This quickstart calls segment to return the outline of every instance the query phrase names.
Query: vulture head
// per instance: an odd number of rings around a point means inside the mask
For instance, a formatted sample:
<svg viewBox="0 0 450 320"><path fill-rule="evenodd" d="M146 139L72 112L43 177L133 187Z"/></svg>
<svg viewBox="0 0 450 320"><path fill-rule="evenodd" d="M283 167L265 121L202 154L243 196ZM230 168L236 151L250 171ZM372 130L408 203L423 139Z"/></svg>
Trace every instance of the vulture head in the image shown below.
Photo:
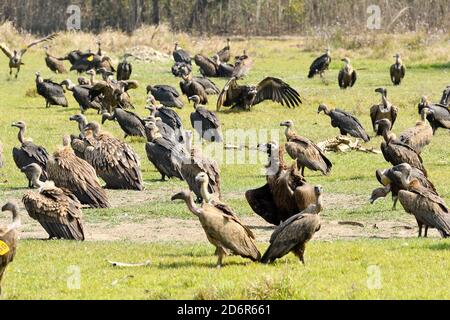
<svg viewBox="0 0 450 320"><path fill-rule="evenodd" d="M21 167L21 172L24 173L27 178L28 179L33 182L34 186L39 186L39 180L41 176L42 172L42 168L37 164L36 163L32 163L22 168Z"/></svg>
<svg viewBox="0 0 450 320"><path fill-rule="evenodd" d="M375 92L379 93L385 97L387 97L387 89L383 87L382 87L375 89Z"/></svg>
<svg viewBox="0 0 450 320"><path fill-rule="evenodd" d="M318 113L319 115L322 111L323 112L327 115L329 115L330 112L328 108L325 104L320 104L318 108L317 114Z"/></svg>
<svg viewBox="0 0 450 320"><path fill-rule="evenodd" d="M74 121L78 123L81 127L82 124L84 130L85 125L86 127L87 120L85 116L81 114L76 114L78 115L74 115L69 118L70 121Z"/></svg>
<svg viewBox="0 0 450 320"><path fill-rule="evenodd" d="M392 125L391 126L391 121L388 119L380 119L375 122L375 126L377 130L377 132L381 133L384 137L385 135L385 140L387 141L390 139L386 139L386 138L390 132Z"/></svg>
<svg viewBox="0 0 450 320"><path fill-rule="evenodd" d="M377 171L376 169L376 177L379 182L384 186L386 186L390 185L392 181L386 175L389 169L383 170L378 169Z"/></svg>
<svg viewBox="0 0 450 320"><path fill-rule="evenodd" d="M280 126L284 126L285 127L290 128L294 126L294 122L291 120L286 120L288 121L284 121L280 123Z"/></svg>
<svg viewBox="0 0 450 320"><path fill-rule="evenodd" d="M384 198L389 194L390 190L390 185L387 185L389 186L377 188L373 190L370 199L369 197L369 202L372 204L377 200L380 198Z"/></svg>
<svg viewBox="0 0 450 320"><path fill-rule="evenodd" d="M93 76L96 75L96 71L94 69L90 69L86 71L86 74L91 75L89 76Z"/></svg>
<svg viewBox="0 0 450 320"><path fill-rule="evenodd" d="M314 188L314 190L316 197L320 196L323 192L323 187L320 185L316 185Z"/></svg>
<svg viewBox="0 0 450 320"><path fill-rule="evenodd" d="M95 138L97 136L100 130L100 124L94 121L85 125L84 130L87 131L91 131Z"/></svg>
<svg viewBox="0 0 450 320"><path fill-rule="evenodd" d="M17 121L19 122L14 122L10 125L13 127L16 127L20 129L25 129L26 127L26 123L23 121Z"/></svg>
<svg viewBox="0 0 450 320"><path fill-rule="evenodd" d="M350 59L348 57L344 57L344 58L340 60L343 61L345 64L346 65L350 64Z"/></svg>
<svg viewBox="0 0 450 320"><path fill-rule="evenodd" d="M13 203L11 202L7 202L6 204L2 206L1 210L2 212L6 211L10 211L11 212L17 211L17 206Z"/></svg>
<svg viewBox="0 0 450 320"><path fill-rule="evenodd" d="M35 72L36 78L36 83L42 83L43 81L42 77L41 76L40 72Z"/></svg>
<svg viewBox="0 0 450 320"><path fill-rule="evenodd" d="M195 95L190 97L189 96L188 100L193 102L194 104L194 108L195 108L200 104L201 100L199 96L197 95Z"/></svg>
<svg viewBox="0 0 450 320"><path fill-rule="evenodd" d="M171 201L178 200L182 200L187 201L191 196L190 191L186 190L185 190L176 194L171 197Z"/></svg>

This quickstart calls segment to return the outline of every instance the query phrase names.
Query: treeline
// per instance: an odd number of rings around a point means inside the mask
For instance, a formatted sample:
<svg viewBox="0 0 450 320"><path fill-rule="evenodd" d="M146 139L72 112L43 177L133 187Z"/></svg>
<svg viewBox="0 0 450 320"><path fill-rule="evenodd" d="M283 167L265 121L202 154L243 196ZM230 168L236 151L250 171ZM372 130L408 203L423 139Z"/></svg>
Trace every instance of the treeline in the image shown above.
<svg viewBox="0 0 450 320"><path fill-rule="evenodd" d="M35 33L45 34L53 31L66 30L68 20L74 12L67 9L73 4L80 8L81 30L86 31L98 32L106 28L119 29L130 33L144 24L154 24L166 23L175 31L181 31L195 34L236 35L280 35L299 34L304 35L333 33L337 30L356 34L363 31L380 29L386 32L425 31L433 32L438 31L447 32L450 28L450 8L448 0L399 0L393 1L379 0L215 0L59 0L2 0L0 6L0 21L12 21L16 28Z"/></svg>

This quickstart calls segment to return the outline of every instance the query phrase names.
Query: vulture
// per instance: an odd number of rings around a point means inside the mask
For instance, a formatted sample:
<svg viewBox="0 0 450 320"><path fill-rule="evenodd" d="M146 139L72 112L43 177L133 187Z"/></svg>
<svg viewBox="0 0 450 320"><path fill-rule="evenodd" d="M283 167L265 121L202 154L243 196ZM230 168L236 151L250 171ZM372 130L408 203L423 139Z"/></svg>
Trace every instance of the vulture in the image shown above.
<svg viewBox="0 0 450 320"><path fill-rule="evenodd" d="M0 48L7 57L9 60L9 68L10 70L9 75L12 76L12 69L16 69L15 79L16 78L17 78L20 71L21 65L25 65L22 61L23 56L27 51L30 48L40 43L54 39L58 34L54 33L38 40L34 41L30 43L24 48L18 51L19 50L14 50L11 52L9 48L7 48L4 44L0 44Z"/></svg>
<svg viewBox="0 0 450 320"><path fill-rule="evenodd" d="M102 113L102 125L107 120L113 121L116 120L121 128L124 132L124 138L127 138L129 136L146 137L145 131L144 122L137 114L130 111L124 110L118 106L111 114L107 112Z"/></svg>
<svg viewBox="0 0 450 320"><path fill-rule="evenodd" d="M308 75L308 78L312 78L316 75L319 74L321 78L323 78L323 74L328 68L331 62L330 51L329 47L325 50L325 54L322 55L314 60L311 65L310 68Z"/></svg>
<svg viewBox="0 0 450 320"><path fill-rule="evenodd" d="M123 80L129 80L131 76L132 71L132 67L131 63L129 63L127 59L133 55L126 53L123 57L123 58L122 62L119 63L117 69L117 79L118 81Z"/></svg>
<svg viewBox="0 0 450 320"><path fill-rule="evenodd" d="M172 74L176 77L180 77L184 75L186 75L192 72L192 66L193 65L182 62L175 62L171 69Z"/></svg>
<svg viewBox="0 0 450 320"><path fill-rule="evenodd" d="M180 88L183 94L188 97L192 96L197 95L202 98L201 104L207 104L208 100L207 95L213 95L221 93L219 89L212 81L205 77L194 77L190 74L182 76L183 81L180 82Z"/></svg>
<svg viewBox="0 0 450 320"><path fill-rule="evenodd" d="M231 42L229 38L227 38L227 45L215 54L219 57L220 61L225 62L225 63L229 62L230 58L231 58L230 47L230 42Z"/></svg>
<svg viewBox="0 0 450 320"><path fill-rule="evenodd" d="M402 173L402 182L406 189L407 190L400 190L398 194L398 198L405 211L415 216L419 228L419 232L418 236L421 237L422 233L422 227L425 226L425 237L427 237L428 228L433 228L437 229L443 238L450 237L450 212L443 199L437 195L421 185L419 181L411 178L407 170Z"/></svg>
<svg viewBox="0 0 450 320"><path fill-rule="evenodd" d="M139 84L137 80L126 80L116 81L111 79L109 75L106 81L98 81L90 88L89 93L89 97L92 102L98 97L102 96L101 101L103 108L101 109L106 110L110 113L117 107L128 108L134 108L133 104L132 106L130 95L128 93L129 90L138 88Z"/></svg>
<svg viewBox="0 0 450 320"><path fill-rule="evenodd" d="M145 136L148 142L152 140L152 135L151 131L147 125L150 122L154 123L157 127L160 135L165 139L174 142L183 142L184 136L183 138L183 134L184 133L179 130L175 130L165 123L159 118L157 118L152 115L148 117L143 119L145 124Z"/></svg>
<svg viewBox="0 0 450 320"><path fill-rule="evenodd" d="M200 97L195 95L196 96L189 97L189 101L193 101L195 111L190 114L190 118L192 127L196 130L200 137L200 139L206 140L212 142L222 142L223 140L221 130L221 126L220 121L214 112L208 110L203 106L200 105Z"/></svg>
<svg viewBox="0 0 450 320"><path fill-rule="evenodd" d="M92 85L87 84L83 85L74 85L70 79L65 79L60 84L61 86L65 86L68 91L71 91L74 98L78 103L80 108L81 113L85 112L89 109L94 109L98 111L98 112L102 109L102 105L100 97L97 97L91 101L89 94Z"/></svg>
<svg viewBox="0 0 450 320"><path fill-rule="evenodd" d="M64 88L59 84L54 82L49 79L43 79L38 71L36 74L36 78L35 82L36 82L37 93L46 99L46 108L52 105L58 105L64 107L68 107L68 103L65 94Z"/></svg>
<svg viewBox="0 0 450 320"><path fill-rule="evenodd" d="M373 129L378 135L382 135L382 132L379 131L377 126L376 121L383 119L388 119L391 123L392 127L393 126L396 120L398 112L398 108L392 105L387 99L387 92L386 88L378 88L374 91L381 94L381 98L382 100L380 104L374 105L370 108L370 115ZM390 130L392 130L391 126Z"/></svg>
<svg viewBox="0 0 450 320"><path fill-rule="evenodd" d="M435 134L437 129L440 128L446 129L450 129L450 107L446 107L445 105L437 104L432 104L428 101L427 97L423 96L418 106L418 111L421 115L423 108L430 108L427 115L427 119L431 126L434 134Z"/></svg>
<svg viewBox="0 0 450 320"><path fill-rule="evenodd" d="M145 108L149 110L152 116L156 118L160 118L162 122L166 124L174 130L183 130L182 120L181 119L177 113L172 109L167 107L161 106L157 106L153 103L156 101L153 101L150 97L149 101L151 104L146 107Z"/></svg>
<svg viewBox="0 0 450 320"><path fill-rule="evenodd" d="M200 68L200 72L203 76L208 77L218 77L218 64L214 57L212 59L200 54L196 54L194 57L194 61L196 65Z"/></svg>
<svg viewBox="0 0 450 320"><path fill-rule="evenodd" d="M397 53L394 57L395 58L395 62L390 68L390 76L391 80L394 85L400 85L400 84L403 79L405 75L405 68L403 64L401 59L400 54Z"/></svg>
<svg viewBox="0 0 450 320"><path fill-rule="evenodd" d="M167 85L156 85L154 86L148 85L146 89L148 95L150 93L154 98L164 106L169 107L173 107L181 109L185 106L181 100L181 97L178 91L174 87Z"/></svg>
<svg viewBox="0 0 450 320"><path fill-rule="evenodd" d="M85 239L83 217L80 203L74 195L68 190L56 187L53 181L47 181L43 183L39 181L39 177L42 170L37 164L31 164L21 169L33 177L33 181L39 188L38 192L30 191L24 194L22 201L28 213L31 218L38 221L48 234L50 240L51 238L82 241Z"/></svg>
<svg viewBox="0 0 450 320"><path fill-rule="evenodd" d="M96 73L97 72L93 69L91 69L85 72L87 73L85 74L89 75L89 78L86 78L82 76L79 76L77 79L79 85L92 85L96 83L98 81L95 79Z"/></svg>
<svg viewBox="0 0 450 320"><path fill-rule="evenodd" d="M389 169L381 170L376 170L376 177L379 182L383 187L374 190L370 199L370 203L374 203L377 199L386 197L390 191L392 194L393 206L392 210L395 210L398 198L398 192L406 188L402 185L401 177L402 173L408 171L413 179L419 181L421 185L437 195L438 195L436 190L433 184L424 174L421 170L411 167L408 163L403 163L393 167Z"/></svg>
<svg viewBox="0 0 450 320"><path fill-rule="evenodd" d="M12 262L16 254L16 250L19 237L17 229L21 226L21 221L18 210L17 206L11 202L7 202L1 209L2 212L7 211L11 212L12 216L12 221L9 225L5 226L0 225L0 297L2 292L2 281L8 264Z"/></svg>
<svg viewBox="0 0 450 320"><path fill-rule="evenodd" d="M201 153L201 151L196 148L188 149L190 153L189 158L184 161L181 165L181 173L183 178L187 183L190 189L197 197L197 202L201 202L204 200L201 191L201 187L196 179L199 173L203 173L208 177L208 184L206 185L208 193L212 194L220 199L221 197L220 174L220 169L216 161L207 157ZM190 141L186 143L189 145Z"/></svg>
<svg viewBox="0 0 450 320"><path fill-rule="evenodd" d="M89 52L84 53L80 51L72 51L65 57L59 60L69 60L72 65L70 71L76 70L78 74L79 73L85 72L91 69L98 70L102 68L106 70L111 72L115 72L115 68L113 67L112 62L110 58L102 55L101 48L101 43L97 42L98 46L98 50L97 54Z"/></svg>
<svg viewBox="0 0 450 320"><path fill-rule="evenodd" d="M386 161L391 163L394 166L399 164L406 163L420 170L427 176L427 173L423 164L421 156L411 147L398 139L397 139L396 135L389 130L391 126L390 121L387 119L377 120L377 123L383 135L384 140L381 145L381 150Z"/></svg>
<svg viewBox="0 0 450 320"><path fill-rule="evenodd" d="M423 108L421 114L421 120L416 122L415 126L406 130L400 134L399 139L402 142L408 145L418 154L420 154L425 146L427 146L431 142L433 135L433 129L426 120L426 116L428 115L430 109L426 108Z"/></svg>
<svg viewBox="0 0 450 320"><path fill-rule="evenodd" d="M2 168L4 164L3 157L3 146L0 140L0 168Z"/></svg>
<svg viewBox="0 0 450 320"><path fill-rule="evenodd" d="M303 176L299 174L296 166L286 167L284 160L284 149L274 142L268 142L270 143L257 145L259 150L267 153L269 162L266 166L266 184L259 188L246 191L245 196L251 208L268 223L276 225L301 211L316 201L316 199L313 186L307 183Z"/></svg>
<svg viewBox="0 0 450 320"><path fill-rule="evenodd" d="M109 201L106 192L102 188L99 182L94 168L86 161L76 156L70 145L70 138L66 135L63 140L63 147L56 151L49 159L46 166L49 180L53 181L57 187L69 190L78 200L81 204L88 205L92 208L106 208L110 207Z"/></svg>
<svg viewBox="0 0 450 320"><path fill-rule="evenodd" d="M58 58L57 59L61 61L66 60L68 60L69 61L71 65L73 65L85 54L87 54L91 52L85 53L80 50L71 50L66 56Z"/></svg>
<svg viewBox="0 0 450 320"><path fill-rule="evenodd" d="M221 77L228 78L232 77L235 69L235 66L221 61L219 56L215 54L212 58L212 62L215 64L216 68L216 77Z"/></svg>
<svg viewBox="0 0 450 320"><path fill-rule="evenodd" d="M230 210L228 206L220 207L204 202L200 209L195 206L192 196L189 191L183 191L172 196L171 200L183 200L191 212L198 217L207 237L208 241L216 247L215 253L218 257L217 266L219 269L222 265L223 256L230 254L240 255L240 256L257 262L260 258L260 253L256 245L255 237L251 230L241 222L234 212Z"/></svg>
<svg viewBox="0 0 450 320"><path fill-rule="evenodd" d="M252 58L248 56L245 50L244 49L243 55L234 57L236 60L234 66L233 72L231 76L236 79L241 79L247 75L251 69L253 65L253 62Z"/></svg>
<svg viewBox="0 0 450 320"><path fill-rule="evenodd" d="M45 61L48 68L55 73L61 73L59 74L66 73L67 73L67 71L63 63L57 58L51 55L48 50L49 48L48 46L44 46L46 58L45 56Z"/></svg>
<svg viewBox="0 0 450 320"><path fill-rule="evenodd" d="M247 110L251 110L251 107L266 100L271 100L289 108L294 108L298 106L302 103L299 93L285 82L280 79L271 77L267 77L260 82L257 86L245 85L238 85L236 79L237 78L232 78L226 83L217 100L217 111L219 111L222 106Z"/></svg>
<svg viewBox="0 0 450 320"><path fill-rule="evenodd" d="M174 177L183 180L181 169L183 163L187 157L187 153L183 145L171 139L167 139L160 134L157 124L151 121L146 124L146 128L148 129L148 141L145 146L148 159L155 167L161 175L161 181L165 181L166 177L170 178Z"/></svg>
<svg viewBox="0 0 450 320"><path fill-rule="evenodd" d="M292 129L294 124L292 120L288 120L280 123L280 126L286 126L285 133L287 141L285 148L290 157L296 161L298 169L301 169L301 173L304 177L304 168L306 167L311 170L316 171L321 171L323 175L327 175L331 172L332 166L331 162L323 153L319 147L307 138L297 135Z"/></svg>
<svg viewBox="0 0 450 320"><path fill-rule="evenodd" d="M447 107L450 107L450 86L448 86L444 89L440 102L440 104Z"/></svg>
<svg viewBox="0 0 450 320"><path fill-rule="evenodd" d="M189 53L181 48L178 43L176 41L173 53L173 57L175 61L176 62L180 62L184 63L191 64L191 57Z"/></svg>
<svg viewBox="0 0 450 320"><path fill-rule="evenodd" d="M355 70L353 68L350 63L350 59L346 57L340 60L344 62L344 66L340 71L338 75L338 82L339 86L341 89L345 89L348 87L353 87L357 79L357 74Z"/></svg>
<svg viewBox="0 0 450 320"><path fill-rule="evenodd" d="M106 182L106 188L113 189L144 190L139 157L129 145L119 140L107 133L101 132L99 124L95 122L89 122L81 131L81 138L72 137L72 147L76 154L93 166L98 176ZM70 120L75 121L81 126L86 120L81 114L70 117ZM90 131L89 136L85 133Z"/></svg>
<svg viewBox="0 0 450 320"><path fill-rule="evenodd" d="M331 123L332 127L339 128L340 134L353 136L353 137L362 139L364 142L368 142L370 139L362 125L356 117L347 112L340 109L330 109L324 104L320 104L318 108L318 113L323 112L331 118Z"/></svg>
<svg viewBox="0 0 450 320"><path fill-rule="evenodd" d="M41 178L43 182L47 179L46 164L48 160L49 156L48 152L44 147L34 144L31 139L27 140L24 138L26 129L26 125L24 121L20 121L16 123L12 123L12 126L19 128L18 139L21 145L20 147L14 147L12 152L14 161L17 167L20 169L30 164L35 163L41 167L42 171ZM31 177L27 176L29 188L33 187L32 181Z"/></svg>
<svg viewBox="0 0 450 320"><path fill-rule="evenodd" d="M306 243L311 240L315 233L320 230L321 224L319 214L322 210L323 206L322 194L323 190L321 186L315 186L316 199L316 203L291 217L278 226L272 234L270 240L270 245L264 254L261 259L261 263L272 263L276 260L286 255L290 252L293 252L304 265L305 263L304 256Z"/></svg>

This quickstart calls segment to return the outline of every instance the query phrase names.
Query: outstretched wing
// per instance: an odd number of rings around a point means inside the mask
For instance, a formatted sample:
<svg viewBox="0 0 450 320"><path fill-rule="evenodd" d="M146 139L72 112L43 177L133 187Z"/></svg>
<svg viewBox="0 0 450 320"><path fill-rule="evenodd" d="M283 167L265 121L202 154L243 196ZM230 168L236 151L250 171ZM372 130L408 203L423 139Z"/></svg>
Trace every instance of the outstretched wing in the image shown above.
<svg viewBox="0 0 450 320"><path fill-rule="evenodd" d="M11 56L13 56L11 52L4 44L0 44L0 48L6 56L10 59L13 57Z"/></svg>
<svg viewBox="0 0 450 320"><path fill-rule="evenodd" d="M26 45L28 46L26 47L21 50L21 51L22 56L27 50L33 46L46 41L54 39L58 34L59 33L54 33L45 37L30 43L30 44Z"/></svg>
<svg viewBox="0 0 450 320"><path fill-rule="evenodd" d="M216 106L216 110L219 111L222 106L231 106L236 99L240 94L241 90L241 87L237 85L236 78L232 77L227 82L222 90L219 95Z"/></svg>
<svg viewBox="0 0 450 320"><path fill-rule="evenodd" d="M254 101L253 106L265 100L271 100L279 103L284 106L285 105L289 108L294 108L302 103L300 97L299 93L289 85L280 79L271 77L267 77L258 84L256 97Z"/></svg>

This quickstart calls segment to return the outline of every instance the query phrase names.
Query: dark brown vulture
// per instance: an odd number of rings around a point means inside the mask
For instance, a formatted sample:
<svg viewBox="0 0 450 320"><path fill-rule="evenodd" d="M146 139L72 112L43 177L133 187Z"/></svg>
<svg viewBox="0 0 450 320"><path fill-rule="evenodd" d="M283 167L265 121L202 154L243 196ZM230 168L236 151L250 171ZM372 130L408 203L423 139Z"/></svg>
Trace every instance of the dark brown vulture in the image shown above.
<svg viewBox="0 0 450 320"><path fill-rule="evenodd" d="M70 79L66 79L60 83L62 86L66 86L67 90L71 91L73 96L78 103L80 108L81 113L85 112L89 109L94 109L98 111L98 112L102 109L102 105L100 97L96 97L92 102L89 96L89 92L93 85L88 84L82 85L74 85Z"/></svg>
<svg viewBox="0 0 450 320"><path fill-rule="evenodd" d="M98 176L106 182L106 188L115 189L144 190L139 157L129 145L119 140L107 133L101 133L99 123L92 122L85 125L81 132L81 138L72 137L72 147L76 154L93 166ZM86 121L82 115L71 116L69 120L76 121L80 124ZM88 130L90 134L87 134Z"/></svg>
<svg viewBox="0 0 450 320"><path fill-rule="evenodd" d="M21 221L18 210L16 205L10 202L8 202L1 208L1 212L8 211L12 213L12 221L9 225L5 226L0 226L0 297L2 293L2 281L4 277L6 269L9 263L13 261L16 254L16 250L18 241L18 233L17 229L21 226Z"/></svg>
<svg viewBox="0 0 450 320"><path fill-rule="evenodd" d="M230 47L230 42L231 42L229 38L227 38L227 45L215 54L219 57L220 61L227 63L230 59L231 58Z"/></svg>
<svg viewBox="0 0 450 320"><path fill-rule="evenodd" d="M165 181L166 177L170 178L174 177L183 180L181 169L182 165L188 156L184 146L173 139L168 139L162 136L156 123L152 121L146 123L146 127L148 132L147 137L148 141L145 146L148 159L155 167L161 175L161 181Z"/></svg>
<svg viewBox="0 0 450 320"><path fill-rule="evenodd" d="M316 203L310 206L301 212L291 217L278 226L273 233L270 239L270 245L261 259L261 263L271 263L292 251L304 265L305 263L304 256L306 243L311 240L315 233L320 230L321 224L319 214L322 210L323 206L322 194L323 190L321 186L315 186L316 199Z"/></svg>
<svg viewBox="0 0 450 320"><path fill-rule="evenodd" d="M391 126L389 119L383 119L376 122L383 133L384 140L381 145L381 150L386 161L390 162L394 166L399 164L406 163L420 170L427 176L427 173L423 164L422 158L420 156L413 148L397 139L396 135L388 130Z"/></svg>
<svg viewBox="0 0 450 320"><path fill-rule="evenodd" d="M194 58L194 61L196 65L200 68L200 72L203 76L208 77L218 77L218 65L216 61L201 54L196 54Z"/></svg>
<svg viewBox="0 0 450 320"><path fill-rule="evenodd" d="M192 96L198 96L200 99L200 104L204 105L208 104L208 99L207 94L205 89L201 84L194 80L193 79L191 74L186 76L182 76L183 81L180 82L180 87L182 94L186 95L188 98Z"/></svg>
<svg viewBox="0 0 450 320"><path fill-rule="evenodd" d="M84 227L80 203L77 199L70 191L56 187L52 181L47 181L43 183L38 180L42 169L36 164L32 164L22 169L33 177L33 182L40 187L38 192L30 191L23 196L22 200L28 213L31 218L38 221L48 234L50 238L84 241L85 237L84 232Z"/></svg>
<svg viewBox="0 0 450 320"><path fill-rule="evenodd" d="M440 104L447 107L450 107L450 86L448 86L444 89L440 102Z"/></svg>
<svg viewBox="0 0 450 320"><path fill-rule="evenodd" d="M173 57L176 63L177 62L185 62L183 63L191 64L191 59L190 54L179 46L178 42L176 42L175 45L173 53Z"/></svg>
<svg viewBox="0 0 450 320"><path fill-rule="evenodd" d="M285 133L287 141L285 145L286 150L292 159L296 160L297 168L301 169L301 173L304 177L304 168L306 167L311 170L316 171L321 171L323 175L328 175L331 171L332 167L332 163L323 153L319 147L307 138L297 135L292 129L294 124L292 120L281 122L279 126L286 126Z"/></svg>
<svg viewBox="0 0 450 320"><path fill-rule="evenodd" d="M0 44L0 48L7 57L8 57L9 61L9 68L10 70L9 75L12 76L12 69L16 69L17 70L15 76L16 79L20 71L20 67L24 64L22 61L23 56L27 51L31 47L43 42L54 39L58 34L57 33L53 33L53 34L47 36L41 39L34 41L30 43L24 48L18 51L19 50L15 50L14 49L12 53L4 44Z"/></svg>
<svg viewBox="0 0 450 320"><path fill-rule="evenodd" d="M191 96L193 97L189 97L189 101L193 101L195 111L191 113L190 118L192 127L194 128L202 139L212 142L222 142L223 140L221 130L221 126L220 121L215 113L206 109L205 107L200 105L200 97L196 96Z"/></svg>
<svg viewBox="0 0 450 320"><path fill-rule="evenodd" d="M27 140L24 138L26 129L26 125L24 121L20 121L16 123L12 123L12 126L19 128L18 139L21 145L20 147L14 147L12 152L14 161L18 169L20 169L32 163L35 163L39 165L43 171L41 177L42 181L45 181L47 179L46 164L48 160L49 155L47 151L44 147L34 144L31 140ZM31 177L27 176L28 182L28 187L33 187Z"/></svg>
<svg viewBox="0 0 450 320"><path fill-rule="evenodd" d="M338 82L339 86L341 89L345 89L348 87L353 87L357 79L357 74L355 70L353 68L350 63L350 59L346 57L340 61L344 61L344 67L340 71L338 75Z"/></svg>
<svg viewBox="0 0 450 320"><path fill-rule="evenodd" d="M192 72L192 66L193 65L182 62L176 62L171 68L171 70L172 74L176 77L181 77L182 75L186 75Z"/></svg>
<svg viewBox="0 0 450 320"><path fill-rule="evenodd" d="M160 118L162 122L166 124L174 130L183 130L182 120L181 119L177 113L177 112L170 108L162 106L157 106L155 105L155 101L150 98L148 101L151 104L145 107L145 108L149 110L152 116L156 118Z"/></svg>
<svg viewBox="0 0 450 320"><path fill-rule="evenodd" d="M450 106L446 106L439 104L432 104L428 101L427 97L423 96L418 106L418 111L420 115L425 107L430 109L427 115L427 119L429 122L433 130L433 134L435 134L437 129L440 128L446 129L450 129Z"/></svg>
<svg viewBox="0 0 450 320"><path fill-rule="evenodd" d="M421 154L422 150L426 146L431 142L433 135L433 130L429 123L425 120L430 110L427 108L423 108L421 114L421 120L416 122L415 126L407 129L399 135L399 140L404 143L408 145L416 151L416 153Z"/></svg>
<svg viewBox="0 0 450 320"><path fill-rule="evenodd" d="M256 86L246 85L238 85L235 78L231 78L225 85L219 96L217 103L217 111L219 111L222 106L246 110L250 110L252 106L260 103L266 100L271 100L289 108L294 108L298 106L302 103L298 92L286 83L280 79L271 77L267 77Z"/></svg>
<svg viewBox="0 0 450 320"><path fill-rule="evenodd" d="M103 97L100 99L102 106L102 110L107 110L110 114L116 107L120 107L124 109L129 108L134 109L130 96L128 92L129 90L138 88L139 84L137 80L127 80L115 81L110 74L106 81L97 81L89 90L89 97L91 101L94 101L100 97Z"/></svg>
<svg viewBox="0 0 450 320"><path fill-rule="evenodd" d="M230 212L224 208L219 208L211 204L204 203L201 208L196 207L189 191L183 191L173 196L171 201L178 200L183 200L191 212L198 217L203 228L210 243L216 247L216 255L218 256L217 267L221 268L223 257L230 254L239 255L257 262L260 258L260 254L257 247L254 235L250 229L244 225L234 213Z"/></svg>
<svg viewBox="0 0 450 320"><path fill-rule="evenodd" d="M406 188L406 190L400 190L398 196L399 200L406 212L414 215L417 221L419 229L419 238L422 234L422 227L425 226L425 238L427 235L428 228L436 228L444 239L445 238L450 237L450 212L443 199L428 189L423 187L418 180L412 179L407 171L404 171L402 177L403 184Z"/></svg>
<svg viewBox="0 0 450 320"><path fill-rule="evenodd" d="M260 188L248 190L245 194L247 201L252 209L256 213L269 223L276 225L303 210L316 201L316 199L313 186L307 183L303 176L299 173L295 165L288 168L284 163L284 149L274 142L269 143L257 146L259 150L267 153L269 162L266 166L266 184Z"/></svg>
<svg viewBox="0 0 450 320"><path fill-rule="evenodd" d="M119 125L124 133L124 138L127 138L128 136L145 137L145 124L143 120L140 116L133 112L125 110L117 106L111 114L107 113L108 112L103 112L102 117L102 125L107 120L112 121L116 120Z"/></svg>
<svg viewBox="0 0 450 320"><path fill-rule="evenodd" d="M252 58L248 56L245 50L244 49L243 55L239 56L236 57L236 59L233 72L231 76L236 79L241 79L247 75L250 71L253 66L253 62Z"/></svg>
<svg viewBox="0 0 450 320"><path fill-rule="evenodd" d="M185 106L181 100L181 97L178 91L174 87L167 85L153 85L155 86L148 85L146 89L147 94L151 93L154 98L164 106L169 107L173 107L181 109Z"/></svg>
<svg viewBox="0 0 450 320"><path fill-rule="evenodd" d="M315 59L312 63L308 74L308 78L312 78L316 75L319 74L321 78L323 78L323 74L328 68L331 62L330 50L328 47L325 51L325 54L322 55Z"/></svg>
<svg viewBox="0 0 450 320"><path fill-rule="evenodd" d="M61 73L59 74L66 73L67 73L67 71L63 63L57 58L53 56L49 53L49 48L48 46L44 46L45 52L46 58L45 56L45 61L48 68L55 73Z"/></svg>
<svg viewBox="0 0 450 320"><path fill-rule="evenodd" d="M80 202L82 204L88 205L92 208L106 208L110 207L109 201L106 192L102 188L99 182L94 168L86 161L76 156L70 145L70 138L66 135L63 140L63 147L56 151L53 155L47 162L47 169L49 180L53 181L57 187L66 189L73 193Z"/></svg>
<svg viewBox="0 0 450 320"><path fill-rule="evenodd" d="M330 117L331 121L331 125L336 128L336 127L340 129L340 134L353 136L353 137L362 139L364 142L368 142L370 139L366 132L364 128L357 118L349 113L340 109L330 109L324 104L320 104L318 108L318 113L323 112Z"/></svg>
<svg viewBox="0 0 450 320"><path fill-rule="evenodd" d="M129 80L131 76L132 71L132 67L131 63L128 62L128 58L132 56L132 54L130 54L126 53L123 57L123 58L122 62L119 63L117 69L117 80Z"/></svg>
<svg viewBox="0 0 450 320"><path fill-rule="evenodd" d="M219 77L228 78L232 77L235 70L235 66L221 61L219 56L215 54L212 58L212 62L215 64L216 68L216 76Z"/></svg>
<svg viewBox="0 0 450 320"><path fill-rule="evenodd" d="M390 67L390 74L391 80L394 85L400 85L400 84L403 79L405 75L405 67L402 62L400 55L400 54L397 53L394 57L396 59L394 64Z"/></svg>
<svg viewBox="0 0 450 320"><path fill-rule="evenodd" d="M379 131L377 126L376 121L384 119L388 119L391 123L392 127L389 129L391 130L396 120L398 113L398 108L392 105L387 99L387 92L386 88L378 88L374 91L381 94L381 98L382 100L380 104L373 105L370 109L370 115L374 132L378 135L382 135L382 132Z"/></svg>
<svg viewBox="0 0 450 320"><path fill-rule="evenodd" d="M64 107L68 107L68 103L65 94L64 88L59 84L52 81L48 79L43 79L38 71L36 74L36 78L35 82L36 82L37 93L46 99L46 108L52 105L58 105Z"/></svg>

